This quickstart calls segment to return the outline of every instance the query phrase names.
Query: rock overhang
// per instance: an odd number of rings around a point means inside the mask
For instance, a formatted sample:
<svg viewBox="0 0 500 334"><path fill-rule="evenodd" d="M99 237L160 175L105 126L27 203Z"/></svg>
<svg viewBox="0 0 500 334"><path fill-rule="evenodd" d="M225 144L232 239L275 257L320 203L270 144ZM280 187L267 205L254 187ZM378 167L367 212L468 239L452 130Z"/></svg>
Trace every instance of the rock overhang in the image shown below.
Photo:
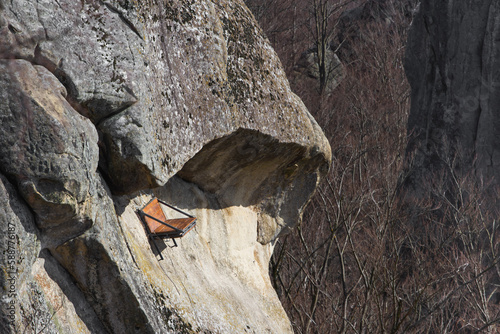
<svg viewBox="0 0 500 334"><path fill-rule="evenodd" d="M317 185L322 174L326 172L329 157L316 146L308 147L295 143L284 143L273 137L252 129L239 129L232 134L215 140L204 146L194 157L189 160L177 174L183 179L198 185L203 190L216 195L222 207L241 206L255 208L259 213L258 238L261 243L266 243L272 241L283 232L294 226L300 218L301 212Z"/></svg>
<svg viewBox="0 0 500 334"><path fill-rule="evenodd" d="M266 275L273 240L297 222L321 175L326 174L331 158L330 147L321 130L298 97L292 93L278 59L242 1L170 1L154 6L133 1L52 1L24 2L20 0L0 8L0 57L17 66L4 66L13 77L29 73L37 85L28 87L23 80L3 81L11 95L21 94L28 101L38 101L28 112L22 108L23 103L0 102L0 116L32 115L39 120L36 126L21 117L1 124L18 134L21 144L2 147L0 169L16 187L35 215L36 226L41 229L42 248L47 248L78 284L103 326L109 330L122 331L126 322L117 312L100 313L130 299L133 318L151 322L144 328L163 331L168 325L156 320L158 311L150 297L156 293L143 285L144 276L162 274L151 266L136 268L131 265L138 254L153 262L154 257L143 249L133 250L130 245L145 246L123 230L123 226L137 228L133 215L125 219L117 210L117 195L124 195L133 203L141 191L150 188L159 193L172 188L179 176L190 184L180 183L179 189L203 189L201 196L217 202L210 211L201 206L191 208L217 220L226 238L214 238L211 247L218 248L217 258L205 253L207 261L224 261L226 252L232 253L226 258L246 261L245 267L259 269L258 276L269 306L286 319ZM111 298L101 290L104 282L112 282L110 291L123 291L123 298ZM235 213L245 217L247 236L242 236ZM31 161L53 161L47 171ZM104 259L97 268L85 255ZM239 245L239 237L247 247L244 251L228 249ZM52 131L51 125L59 117L63 125ZM233 264L230 270L222 268L219 275L236 270L239 264ZM20 151L25 159L21 165L14 162ZM204 231L198 241L202 243L210 232ZM190 264L189 260L179 255L178 262ZM235 291L246 286L235 280ZM35 148L30 159L28 147L32 144ZM109 276L120 276L117 280L109 281ZM43 141L33 134L49 138Z"/></svg>
<svg viewBox="0 0 500 334"><path fill-rule="evenodd" d="M118 193L127 193L164 184L173 175L206 144L246 128L271 136L284 143L296 143L322 152L326 161L330 160L329 144L301 101L290 90L279 60L248 10L241 2L205 2L173 1L161 6L119 1L82 1L84 2L33 3L20 9L23 15L13 17L3 12L5 43L15 44L1 58L23 58L47 68L64 84L68 92L66 97L77 110L95 123L100 135L101 161L100 165L109 178L111 189ZM136 182L131 182L132 174L136 174ZM24 47L31 48L30 52L23 51ZM31 20L36 13L38 20Z"/></svg>
<svg viewBox="0 0 500 334"><path fill-rule="evenodd" d="M117 189L123 193L138 190L128 182L130 173L119 173L129 160L133 162L135 168L142 164L149 177L144 177L148 182L137 187L165 184L167 179L176 173L207 144L235 133L242 129L255 130L286 143L298 143L306 148L315 147L329 160L330 153L328 143L300 100L291 92L278 59L265 38L247 13L241 14L242 4L221 5L205 1L203 6L187 10L185 6L162 13L150 12L146 17L163 23L163 27L146 29L146 40L152 40L159 30L162 35L159 49L153 48L146 52L150 68L163 69L154 74L158 83L166 81L166 85L158 84L142 94L139 102L130 108L101 123L99 127L109 145L109 172ZM216 12L210 31L203 22L203 13ZM175 14L189 18L189 26L182 19L171 17ZM123 154L124 148L128 148L127 152L140 152L140 154ZM159 158L155 163L148 158L153 155ZM251 36L251 43L244 42Z"/></svg>

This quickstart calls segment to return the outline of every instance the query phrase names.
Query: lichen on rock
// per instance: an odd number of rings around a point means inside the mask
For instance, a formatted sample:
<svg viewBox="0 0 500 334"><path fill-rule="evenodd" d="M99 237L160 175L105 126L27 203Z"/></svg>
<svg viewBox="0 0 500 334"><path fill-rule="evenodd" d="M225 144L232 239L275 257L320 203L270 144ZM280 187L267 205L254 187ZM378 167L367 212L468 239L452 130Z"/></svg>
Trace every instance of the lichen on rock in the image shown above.
<svg viewBox="0 0 500 334"><path fill-rule="evenodd" d="M331 152L326 138L299 98L291 92L280 62L243 1L196 1L178 0L143 2L129 0L31 1L0 2L0 168L28 219L22 224L34 233L18 235L23 241L37 246L27 257L29 275L15 285L27 301L29 291L37 291L38 302L49 305L47 329L62 332L179 333L291 332L290 324L271 285L267 271L274 240L294 226L330 162ZM163 199L198 217L197 227L171 248L171 240L149 240L136 212L153 196ZM27 325L17 305L17 321L8 333ZM161 250L165 260L157 261L156 246ZM3 282L2 302L6 300L7 283ZM16 218L6 213L5 225Z"/></svg>

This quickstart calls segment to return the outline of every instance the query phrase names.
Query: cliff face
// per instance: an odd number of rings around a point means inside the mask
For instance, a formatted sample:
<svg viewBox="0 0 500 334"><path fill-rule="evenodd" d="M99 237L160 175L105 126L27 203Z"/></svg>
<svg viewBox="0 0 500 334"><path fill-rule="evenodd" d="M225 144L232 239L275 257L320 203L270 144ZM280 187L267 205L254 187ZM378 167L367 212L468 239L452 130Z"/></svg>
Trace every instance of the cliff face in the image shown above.
<svg viewBox="0 0 500 334"><path fill-rule="evenodd" d="M41 0L29 1L0 1L0 181L1 267L2 301L0 333L41 330L65 333L145 333L216 332L282 333L291 332L290 324L271 286L267 271L274 240L297 222L321 175L327 170L331 154L328 142L301 102L290 90L277 57L242 1L170 1L143 2L124 0L100 1ZM154 196L175 205L198 218L197 228L178 241L179 247L172 247L172 241L155 241L165 259L160 261L153 243L148 240L136 212Z"/></svg>
<svg viewBox="0 0 500 334"><path fill-rule="evenodd" d="M406 68L407 75L412 88L412 103L409 121L409 129L415 137L411 149L418 148L416 155L416 170L421 172L414 173L412 183L417 184L428 177L429 170L438 173L451 167L466 173L473 167L477 167L478 175L486 181L499 178L500 154L498 140L500 132L498 113L500 90L499 82L500 74L500 46L499 42L500 30L498 19L500 7L496 1L464 2L423 0L410 32L407 51Z"/></svg>

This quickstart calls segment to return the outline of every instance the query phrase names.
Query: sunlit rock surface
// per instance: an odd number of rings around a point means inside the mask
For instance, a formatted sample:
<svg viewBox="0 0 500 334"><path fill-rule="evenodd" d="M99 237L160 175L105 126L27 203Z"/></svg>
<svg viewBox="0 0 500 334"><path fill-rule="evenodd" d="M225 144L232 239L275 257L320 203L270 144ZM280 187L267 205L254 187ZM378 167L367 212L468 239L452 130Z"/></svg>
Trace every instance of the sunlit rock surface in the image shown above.
<svg viewBox="0 0 500 334"><path fill-rule="evenodd" d="M37 331L68 333L285 333L293 331L269 280L267 268L275 240L300 220L301 212L331 161L330 147L318 125L290 89L280 62L242 1L126 1L15 0L0 2L0 148L2 252L1 297L2 334ZM136 212L155 196L198 217L198 225L174 246L171 240L149 240Z"/></svg>

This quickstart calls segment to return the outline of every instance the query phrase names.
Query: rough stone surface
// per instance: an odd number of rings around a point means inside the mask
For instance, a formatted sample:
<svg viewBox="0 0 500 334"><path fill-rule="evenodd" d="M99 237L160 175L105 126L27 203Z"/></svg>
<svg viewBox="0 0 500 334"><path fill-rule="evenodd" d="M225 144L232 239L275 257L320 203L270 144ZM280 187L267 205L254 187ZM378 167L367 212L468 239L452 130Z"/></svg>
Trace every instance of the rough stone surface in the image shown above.
<svg viewBox="0 0 500 334"><path fill-rule="evenodd" d="M0 296L2 304L1 308L0 331L3 333L15 333L16 323L18 326L21 322L20 304L25 306L27 297L21 294L20 287L25 287L31 279L31 269L40 249L40 244L37 240L33 217L26 206L18 196L15 190L9 183L6 178L0 175L0 197L2 200L2 205L0 208L0 218L1 232L0 246L2 251L1 256L0 263L2 270L0 274L0 281L1 287Z"/></svg>
<svg viewBox="0 0 500 334"><path fill-rule="evenodd" d="M139 271L147 277L145 281L154 292L154 298L164 305L161 316L175 332L186 326L194 332L237 333L283 333L292 332L286 315L277 300L276 294L268 278L268 263L274 247L270 243L263 245L257 241L258 234L257 225L259 211L255 207L240 205L223 206L217 196L203 191L197 186L174 176L164 187L157 188L152 192L143 192L140 196L122 197L118 202L122 203L120 219L129 250ZM174 247L172 241L164 240L148 241L143 227L136 214L136 210L147 204L153 195L197 217L198 221L196 227L181 239L177 239L178 247ZM159 248L165 260L158 261L155 247ZM167 216L174 217L175 213L164 207Z"/></svg>
<svg viewBox="0 0 500 334"><path fill-rule="evenodd" d="M198 185L203 189L218 196L221 205L225 207L236 206L255 206L259 208L258 225L258 240L264 244L273 240L281 233L286 233L299 219L303 208L309 199L309 195L317 185L318 171L310 171L311 161L317 159L322 159L314 149L310 153L301 145L290 143L280 143L277 139L252 130L239 130L231 135L212 142L185 164L179 175L183 178Z"/></svg>
<svg viewBox="0 0 500 334"><path fill-rule="evenodd" d="M20 20L16 15L12 20L19 29L14 33L7 28L8 35L21 35L25 29L32 40L37 42L32 55L24 50L6 50L7 56L29 58L51 70L68 89L69 100L77 110L94 121L102 133L104 168L109 176L113 192L124 193L163 184L207 142L231 133L239 128L254 129L286 141L309 145L313 142L306 135L314 131L306 110L299 99L290 91L277 57L246 7L239 1L166 1L162 4L137 3L133 1L50 1L46 0L12 7L22 15ZM320 137L317 143L323 151L328 150L328 143ZM4 20L10 22L10 11L4 11ZM160 143L169 142L168 147Z"/></svg>
<svg viewBox="0 0 500 334"><path fill-rule="evenodd" d="M307 202L330 163L331 151L322 131L290 88L278 59L242 1L215 1L161 0L153 3L128 0L71 0L0 1L0 147L1 197L0 221L5 231L14 223L17 243L13 251L6 233L0 243L2 268L8 268L9 250L15 253L19 275L16 284L15 322L10 323L8 271L2 272L2 333L43 330L50 333L244 333L288 333L293 331L268 278L268 265L275 239L297 223ZM152 241L148 239L136 212L154 195L198 216L198 226L171 248L172 241L155 240L164 257L161 261Z"/></svg>
<svg viewBox="0 0 500 334"><path fill-rule="evenodd" d="M139 20L151 22L143 31L145 42L145 61L149 64L151 76L135 94L140 97L140 101L124 112L104 121L100 126L108 149L108 168L118 191L127 192L138 189L130 187L130 173L125 167L131 166L131 171L142 170L137 186L161 185L207 143L230 134L241 128L257 130L285 142L296 142L310 147L319 145L321 153L328 150L326 141L322 138L307 138L317 131L302 103L289 89L277 57L254 22L248 9L237 1L203 1L192 4L185 2L170 2L165 8L144 6L137 8ZM166 141L170 143L168 147L158 144ZM148 180L148 184L141 184L142 180ZM161 43L154 43L159 37Z"/></svg>
<svg viewBox="0 0 500 334"><path fill-rule="evenodd" d="M316 88L319 92L319 80L320 76L318 62L317 47L313 47L302 53L294 69L295 72L301 74L300 79L301 82L307 82L308 79L316 79L312 82L316 83ZM333 50L329 48L326 52L326 62L327 82L324 93L330 94L340 83L344 78L346 74L345 71L344 66Z"/></svg>
<svg viewBox="0 0 500 334"><path fill-rule="evenodd" d="M6 178L0 175L0 197L2 201L0 208L0 225L1 231L0 246L1 252L0 265L3 270L0 275L0 298L1 306L0 333L36 333L40 332L51 333L103 333L103 328L93 310L86 301L82 293L72 282L69 276L54 259L47 250L42 250L38 232L31 211L24 201L16 193L15 189Z"/></svg>
<svg viewBox="0 0 500 334"><path fill-rule="evenodd" d="M406 71L412 90L412 102L408 128L414 139L408 150L417 150L414 163L416 172L412 176L411 183L416 185L427 179L430 172L440 173L454 162L454 168L466 172L476 165L479 176L487 182L493 178L498 180L500 171L499 130L497 113L500 93L500 71L499 45L500 27L498 20L500 12L500 6L496 1L466 2L442 1L438 2L425 0L421 2L420 8L411 28L406 56Z"/></svg>
<svg viewBox="0 0 500 334"><path fill-rule="evenodd" d="M0 110L1 125L3 130L0 134L0 171L15 179L20 192L37 215L37 226L48 233L56 229L58 230L50 236L55 239L63 240L79 234L91 225L91 196L93 191L92 176L96 172L98 161L97 132L91 122L76 112L65 99L66 91L62 85L46 68L32 64L24 60L0 60L0 83L1 89Z"/></svg>

